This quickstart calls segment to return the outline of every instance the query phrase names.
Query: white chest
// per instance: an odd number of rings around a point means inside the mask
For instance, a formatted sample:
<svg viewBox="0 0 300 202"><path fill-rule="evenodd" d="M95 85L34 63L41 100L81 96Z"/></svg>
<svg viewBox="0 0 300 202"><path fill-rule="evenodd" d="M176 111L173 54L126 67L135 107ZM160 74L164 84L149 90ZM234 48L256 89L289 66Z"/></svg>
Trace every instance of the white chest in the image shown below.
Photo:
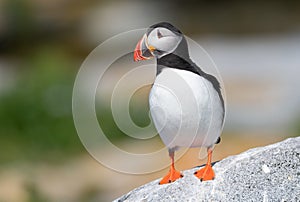
<svg viewBox="0 0 300 202"><path fill-rule="evenodd" d="M200 76L188 71L168 68L165 68L157 77L150 93L149 99L151 115L155 126L163 141L168 147L182 146L189 147L210 146L214 144L221 132L223 117L223 110L218 93L215 90L210 82Z"/></svg>

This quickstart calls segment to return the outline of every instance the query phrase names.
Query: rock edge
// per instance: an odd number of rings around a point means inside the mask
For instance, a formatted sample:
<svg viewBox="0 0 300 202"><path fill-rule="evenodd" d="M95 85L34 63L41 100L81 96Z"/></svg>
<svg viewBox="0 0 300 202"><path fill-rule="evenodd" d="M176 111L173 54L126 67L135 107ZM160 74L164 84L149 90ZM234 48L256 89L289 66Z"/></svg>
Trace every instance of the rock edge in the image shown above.
<svg viewBox="0 0 300 202"><path fill-rule="evenodd" d="M285 139L287 140L263 147L255 148L234 156L230 156L218 162L213 166L216 174L215 180L211 181L202 182L192 175L198 168L194 168L183 172L184 176L183 178L173 183L165 185L158 185L159 179L153 181L135 189L115 200L115 202L122 202L141 201L145 202L158 201L300 201L300 137Z"/></svg>

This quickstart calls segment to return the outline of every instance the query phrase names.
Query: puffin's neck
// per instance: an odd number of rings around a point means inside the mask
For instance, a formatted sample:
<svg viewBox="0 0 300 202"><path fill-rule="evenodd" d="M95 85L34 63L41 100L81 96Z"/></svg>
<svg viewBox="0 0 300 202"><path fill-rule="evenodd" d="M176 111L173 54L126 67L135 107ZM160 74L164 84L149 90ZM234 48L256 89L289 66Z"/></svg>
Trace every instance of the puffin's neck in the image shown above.
<svg viewBox="0 0 300 202"><path fill-rule="evenodd" d="M203 73L201 69L192 61L189 55L189 52L187 42L185 38L183 37L182 41L180 43L173 53L168 54L160 58L157 58L157 76L162 70L162 69L167 67L170 68L180 69L183 70L190 71L197 74L201 75Z"/></svg>
<svg viewBox="0 0 300 202"><path fill-rule="evenodd" d="M196 65L190 58L189 55L181 57L181 56L177 54L172 53L160 58L158 58L157 61L157 76L163 69L164 68L172 68L179 69L183 70L190 71L199 75L202 75L202 70L198 67Z"/></svg>

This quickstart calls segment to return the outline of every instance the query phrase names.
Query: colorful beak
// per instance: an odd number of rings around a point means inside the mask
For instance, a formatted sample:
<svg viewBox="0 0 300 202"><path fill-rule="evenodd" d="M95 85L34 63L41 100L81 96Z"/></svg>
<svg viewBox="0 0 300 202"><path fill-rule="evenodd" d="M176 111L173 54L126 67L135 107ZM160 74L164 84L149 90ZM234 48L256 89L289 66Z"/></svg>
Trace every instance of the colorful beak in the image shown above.
<svg viewBox="0 0 300 202"><path fill-rule="evenodd" d="M153 51L156 49L148 46L147 37L146 33L139 42L138 42L134 51L134 61L147 60L153 57Z"/></svg>

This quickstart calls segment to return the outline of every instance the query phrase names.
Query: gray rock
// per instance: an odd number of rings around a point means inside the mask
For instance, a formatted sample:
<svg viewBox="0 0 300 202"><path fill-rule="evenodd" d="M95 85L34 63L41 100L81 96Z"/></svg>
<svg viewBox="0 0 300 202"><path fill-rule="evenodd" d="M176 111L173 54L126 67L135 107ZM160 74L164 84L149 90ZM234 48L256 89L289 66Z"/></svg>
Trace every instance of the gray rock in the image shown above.
<svg viewBox="0 0 300 202"><path fill-rule="evenodd" d="M164 185L158 185L159 179L144 185L115 200L117 202L136 202L140 201L144 202L157 201L232 201L262 201L266 202L281 201L300 201L300 137L295 138L291 138L275 144L263 147L251 149L238 155L228 157L214 164L214 168L216 176L215 180L202 182L192 175L199 168L183 171L184 177L170 184Z"/></svg>

